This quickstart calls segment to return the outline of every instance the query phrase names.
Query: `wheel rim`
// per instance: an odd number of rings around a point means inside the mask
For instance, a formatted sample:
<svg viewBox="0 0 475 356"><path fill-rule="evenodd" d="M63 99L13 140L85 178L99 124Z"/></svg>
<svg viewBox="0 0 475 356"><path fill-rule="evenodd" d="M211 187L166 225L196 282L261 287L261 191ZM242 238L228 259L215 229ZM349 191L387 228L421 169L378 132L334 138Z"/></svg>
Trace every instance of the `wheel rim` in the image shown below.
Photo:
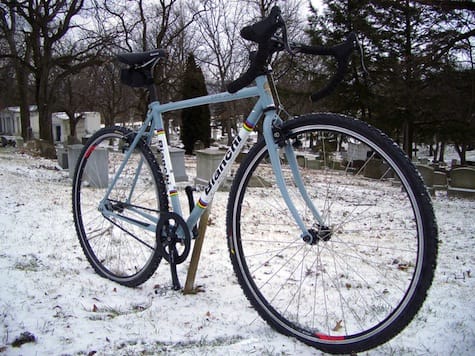
<svg viewBox="0 0 475 356"><path fill-rule="evenodd" d="M325 221L333 229L333 236L328 242L311 245L303 243L297 233L291 234L292 239L285 239L293 220L285 220L286 207L281 208L277 221L267 220L282 241L272 241L263 236L264 243L258 242L251 230L259 231L258 225L263 221L252 221L259 218L256 214L249 219L241 215L241 206L248 212L257 209L266 209L266 205L276 193L275 185L265 177L271 177L270 167L257 168L260 172L254 172L254 181L262 180L262 186L269 186L269 196L261 186L261 197L258 204L245 198L235 205L233 221L240 221L239 226L233 226L233 248L238 251L235 255L240 270L245 271L242 277L260 308L266 311L281 330L314 342L333 344L353 343L365 340L383 331L399 317L413 296L421 275L424 244L422 243L423 229L422 219L417 208L417 201L399 167L383 150L372 146L400 177L402 187L380 189L387 195L376 197L377 201L371 206L364 208L360 202L369 201L368 191L378 192L377 185L391 183L388 179L374 181L362 176L357 181L359 188L354 187L355 176L349 176L353 182L349 190L348 172L327 168L320 172L318 179L328 179L323 185L319 180L311 181L315 174L309 170L304 177L312 186L325 188L317 194L333 198L318 208L323 212ZM376 236L368 230L364 232L375 239L371 242L357 243L357 239L363 232L357 227L372 220L374 233L374 221L378 218L394 225L384 233L399 237L399 230L405 221L404 233L407 237L396 243L388 236ZM349 135L354 139L371 146L367 138L349 130L329 125L311 125L306 128L299 128L299 134L310 128ZM368 263L364 266L352 266L351 262L368 259L378 253L387 254L385 264L376 268L376 263ZM265 150L263 147L247 170L249 172ZM269 206L271 210L282 206L282 202L277 200ZM331 190L331 182L339 182L339 190ZM241 184L237 195L241 197L245 188ZM372 301L368 298L369 292L373 293ZM347 214L340 222L337 217ZM297 256L305 262L299 264ZM390 213L398 213L390 219ZM370 308L382 308L379 312ZM307 211L306 218L312 220ZM338 274L345 269L347 273ZM283 281L275 283L280 277ZM252 236L248 239L241 235ZM382 200L390 205L383 205ZM376 322L369 320L376 317ZM391 206L390 201L397 202ZM387 283L393 280L400 282ZM282 229L279 235L279 225Z"/></svg>
<svg viewBox="0 0 475 356"><path fill-rule="evenodd" d="M81 163L76 182L75 206L79 236L89 260L98 271L107 277L118 281L125 282L133 280L151 265L156 257L156 244L155 231L148 231L129 223L114 218L108 217L98 210L99 204L106 192L107 186L123 159L127 144L123 139L123 132L104 134L89 145L90 149L86 153ZM114 189L110 192L110 200L103 204L114 208L106 208L136 220L145 220L138 212L147 214L151 216L158 216L158 188L155 184L155 178L147 160L140 151L136 149ZM127 190L134 180L127 175L134 172L140 161L143 161L140 177L136 182L136 189L129 200ZM102 167L106 161L107 168Z"/></svg>

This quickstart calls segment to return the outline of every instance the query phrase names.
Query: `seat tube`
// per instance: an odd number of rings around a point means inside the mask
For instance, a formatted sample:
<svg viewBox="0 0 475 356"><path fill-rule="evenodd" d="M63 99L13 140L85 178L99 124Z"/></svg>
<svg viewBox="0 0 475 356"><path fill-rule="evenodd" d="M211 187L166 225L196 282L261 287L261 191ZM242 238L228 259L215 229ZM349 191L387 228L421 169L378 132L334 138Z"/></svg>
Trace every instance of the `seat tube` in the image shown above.
<svg viewBox="0 0 475 356"><path fill-rule="evenodd" d="M181 216L182 212L175 181L174 173L171 161L170 153L163 122L162 114L156 109L159 105L158 101L151 104L150 105L153 117L155 134L158 142L158 147L161 157L161 165L163 169L163 174L167 189L167 192L172 204L173 211L177 214Z"/></svg>

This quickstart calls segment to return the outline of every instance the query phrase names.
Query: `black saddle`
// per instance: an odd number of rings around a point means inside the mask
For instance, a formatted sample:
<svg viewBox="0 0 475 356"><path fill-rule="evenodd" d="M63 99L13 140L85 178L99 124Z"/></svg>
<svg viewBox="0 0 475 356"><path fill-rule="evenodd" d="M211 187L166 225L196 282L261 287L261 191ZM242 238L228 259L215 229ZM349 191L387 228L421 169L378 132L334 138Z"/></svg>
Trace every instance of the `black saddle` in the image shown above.
<svg viewBox="0 0 475 356"><path fill-rule="evenodd" d="M140 67L148 65L153 63L157 60L161 58L165 58L167 55L167 51L163 49L155 49L150 51L142 52L123 53L116 56L119 61L125 64L132 66Z"/></svg>
<svg viewBox="0 0 475 356"><path fill-rule="evenodd" d="M121 82L132 87L146 87L154 84L152 70L153 66L159 59L167 56L166 50L162 49L154 49L154 50L143 52L123 53L116 56L119 61L130 66L131 67L121 69Z"/></svg>

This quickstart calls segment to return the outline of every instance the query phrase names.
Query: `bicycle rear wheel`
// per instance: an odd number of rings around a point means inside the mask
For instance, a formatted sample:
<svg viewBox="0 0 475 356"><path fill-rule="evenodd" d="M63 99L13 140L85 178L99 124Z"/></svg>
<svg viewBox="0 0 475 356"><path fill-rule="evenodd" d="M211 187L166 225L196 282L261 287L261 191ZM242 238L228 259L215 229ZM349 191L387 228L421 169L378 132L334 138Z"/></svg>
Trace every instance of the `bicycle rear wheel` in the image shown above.
<svg viewBox="0 0 475 356"><path fill-rule="evenodd" d="M421 306L432 281L436 263L437 245L437 228L429 196L417 171L400 149L385 135L363 122L340 115L326 114L310 114L285 123L282 129L286 142L291 143L297 156L302 180L313 203L319 211L323 222L318 222L302 198L295 184L287 161L281 152L282 173L294 203L309 230L315 232L313 241L305 241L278 190L265 144L262 140L252 149L238 171L229 198L227 216L228 241L232 263L240 284L250 302L265 321L281 333L295 337L308 344L330 353L347 353L363 351L384 343L401 331L413 318Z"/></svg>
<svg viewBox="0 0 475 356"><path fill-rule="evenodd" d="M135 136L132 131L121 127L111 127L99 130L84 147L78 159L73 180L73 212L75 225L81 246L89 262L98 274L126 286L134 287L146 281L156 270L162 257L157 248L155 228L160 212L169 210L162 175L154 156L146 143L140 140L105 201L106 193Z"/></svg>

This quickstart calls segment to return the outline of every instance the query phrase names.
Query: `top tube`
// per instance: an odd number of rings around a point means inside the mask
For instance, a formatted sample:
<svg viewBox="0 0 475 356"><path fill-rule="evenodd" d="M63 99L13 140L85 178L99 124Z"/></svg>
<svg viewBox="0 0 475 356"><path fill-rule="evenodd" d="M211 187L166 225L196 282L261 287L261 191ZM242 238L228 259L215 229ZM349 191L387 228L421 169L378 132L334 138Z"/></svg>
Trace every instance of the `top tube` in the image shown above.
<svg viewBox="0 0 475 356"><path fill-rule="evenodd" d="M172 102L161 104L157 101L151 103L150 105L155 105L159 104L159 112L167 112L191 107L203 105L216 103L220 103L232 101L253 97L257 97L261 95L261 90L256 86L252 86L254 87L245 88L237 92L232 94L228 92L224 92L216 94L212 94L204 96Z"/></svg>

